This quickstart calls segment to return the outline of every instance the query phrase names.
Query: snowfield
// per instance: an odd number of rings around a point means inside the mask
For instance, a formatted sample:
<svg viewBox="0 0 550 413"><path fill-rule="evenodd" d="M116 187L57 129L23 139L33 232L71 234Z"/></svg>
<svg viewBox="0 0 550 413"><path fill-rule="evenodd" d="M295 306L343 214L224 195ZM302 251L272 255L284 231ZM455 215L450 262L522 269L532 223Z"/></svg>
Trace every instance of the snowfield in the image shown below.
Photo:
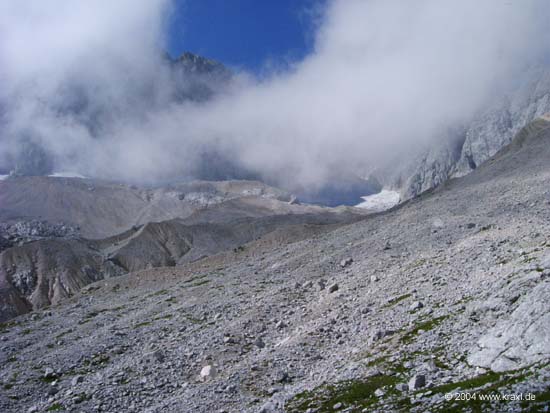
<svg viewBox="0 0 550 413"><path fill-rule="evenodd" d="M384 211L391 208L399 203L400 199L400 194L396 191L384 189L377 194L361 197L365 201L355 206L361 208L374 212L379 212Z"/></svg>
<svg viewBox="0 0 550 413"><path fill-rule="evenodd" d="M60 171L62 172L54 172L53 174L49 175L49 177L68 178L78 178L85 179L86 177L78 173L74 172Z"/></svg>

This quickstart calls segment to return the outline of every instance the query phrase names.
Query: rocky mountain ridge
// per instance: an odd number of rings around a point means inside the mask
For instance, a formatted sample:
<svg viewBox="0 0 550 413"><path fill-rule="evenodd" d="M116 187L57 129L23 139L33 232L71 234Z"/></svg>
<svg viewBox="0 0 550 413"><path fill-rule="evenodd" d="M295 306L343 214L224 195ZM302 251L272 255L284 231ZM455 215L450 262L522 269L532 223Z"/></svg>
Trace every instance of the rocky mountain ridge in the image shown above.
<svg viewBox="0 0 550 413"><path fill-rule="evenodd" d="M76 293L84 286L99 280L150 268L182 265L222 251L241 248L243 244L288 227L305 225L322 226L350 222L362 216L362 211L344 208L332 209L297 204L291 195L258 182L238 181L184 183L154 188L144 188L75 178L14 177L0 183L0 196L2 200L0 234L0 322L31 310L59 303Z"/></svg>
<svg viewBox="0 0 550 413"><path fill-rule="evenodd" d="M231 180L222 182L194 181L155 186L139 186L89 179L34 176L9 178L0 182L0 221L6 224L19 221L44 220L54 224L61 223L77 229L82 236L89 238L103 238L129 230L132 226L172 219L177 217L185 218L197 211L207 209L224 202L239 198L256 197L266 200L273 199L285 203L293 199L291 194L256 181L243 181Z"/></svg>
<svg viewBox="0 0 550 413"><path fill-rule="evenodd" d="M420 156L410 161L404 168L385 172L381 178L387 186L399 189L403 199L412 198L425 191L440 185L450 178L463 176L471 172L497 153L502 148L511 142L513 138L521 129L534 120L550 112L550 70L545 67L529 70L522 82L506 95L496 101L494 105L478 115L471 123L458 132L453 132L455 136L449 136L436 142Z"/></svg>

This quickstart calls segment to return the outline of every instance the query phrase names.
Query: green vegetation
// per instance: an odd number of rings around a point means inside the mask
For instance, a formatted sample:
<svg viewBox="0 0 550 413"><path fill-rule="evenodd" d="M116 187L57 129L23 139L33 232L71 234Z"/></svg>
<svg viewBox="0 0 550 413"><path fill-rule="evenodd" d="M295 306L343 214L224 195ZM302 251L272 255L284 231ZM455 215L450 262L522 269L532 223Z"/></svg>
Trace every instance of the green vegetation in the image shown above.
<svg viewBox="0 0 550 413"><path fill-rule="evenodd" d="M104 354L99 354L95 356L92 359L90 364L95 366L100 365L106 364L110 361L110 357L108 355Z"/></svg>
<svg viewBox="0 0 550 413"><path fill-rule="evenodd" d="M202 324L203 322L203 320L184 313L183 315L186 319L192 323L197 324Z"/></svg>
<svg viewBox="0 0 550 413"><path fill-rule="evenodd" d="M498 392L498 390L526 380L528 376L527 369L521 371L502 373L490 372L462 381L438 386L431 389L434 394L441 394L450 393L458 390L463 391L467 390L473 393L474 390L484 394L490 394ZM482 400L478 397L474 400L460 400L450 403L446 403L432 410L435 412L445 413L472 412L499 411L495 407L494 402ZM502 404L510 402L502 401ZM530 410L534 412L539 410ZM539 400L537 397L537 402L543 399Z"/></svg>
<svg viewBox="0 0 550 413"><path fill-rule="evenodd" d="M535 401L527 402L529 401L524 401L520 403L521 407L522 407L522 411L531 413L540 412L545 412L548 405L550 405L550 390L544 391L546 392L535 393Z"/></svg>
<svg viewBox="0 0 550 413"><path fill-rule="evenodd" d="M57 377L40 377L40 379L39 380L45 383L47 383L49 384L57 380Z"/></svg>
<svg viewBox="0 0 550 413"><path fill-rule="evenodd" d="M162 289L162 290L157 291L146 296L145 298L151 298L156 296L168 294L168 291L166 289Z"/></svg>
<svg viewBox="0 0 550 413"><path fill-rule="evenodd" d="M150 321L145 321L134 325L134 328L138 328L151 325L153 323Z"/></svg>
<svg viewBox="0 0 550 413"><path fill-rule="evenodd" d="M10 322L6 322L0 323L0 333L4 333L8 331L10 330L8 329L17 325L17 322L12 321Z"/></svg>
<svg viewBox="0 0 550 413"><path fill-rule="evenodd" d="M395 305L404 300L412 296L413 295L409 293L400 296L392 300L380 308L386 308L395 306Z"/></svg>
<svg viewBox="0 0 550 413"><path fill-rule="evenodd" d="M411 269L414 269L419 267L425 264L428 261L424 258L419 258L421 259L418 259L411 264Z"/></svg>
<svg viewBox="0 0 550 413"><path fill-rule="evenodd" d="M181 288L189 288L198 286L209 283L211 281L210 280L206 278L205 279L206 275L199 275L201 276L190 278L191 279L185 281L184 284L186 285L182 285Z"/></svg>
<svg viewBox="0 0 550 413"><path fill-rule="evenodd" d="M66 330L58 334L55 338L56 339L60 339L65 336L65 335L70 333L73 332L73 329L69 329L67 330Z"/></svg>
<svg viewBox="0 0 550 413"><path fill-rule="evenodd" d="M382 356L372 360L366 364L366 367L374 367L384 365L387 363L388 357L389 356Z"/></svg>
<svg viewBox="0 0 550 413"><path fill-rule="evenodd" d="M417 324L417 325L407 332L401 337L401 342L405 344L409 344L414 340L420 331L428 331L432 330L441 324L444 320L448 318L448 316L441 316L436 318L424 321Z"/></svg>
<svg viewBox="0 0 550 413"><path fill-rule="evenodd" d="M209 278L204 280L198 281L188 286L190 287L194 287L206 284L210 282Z"/></svg>
<svg viewBox="0 0 550 413"><path fill-rule="evenodd" d="M48 411L58 411L63 410L63 406L59 403L55 403L50 406L50 407L45 410Z"/></svg>
<svg viewBox="0 0 550 413"><path fill-rule="evenodd" d="M167 315L159 316L154 318L155 322L157 320L167 319L170 319L174 316L171 314L165 314Z"/></svg>
<svg viewBox="0 0 550 413"><path fill-rule="evenodd" d="M302 392L289 401L287 411L297 413L312 408L318 413L333 412L333 406L338 403L347 408L351 407L351 411L360 411L365 408L376 410L380 399L374 395L375 390L382 388L387 394L383 397L385 411L406 412L411 411L411 398L427 391L434 395L465 391L487 394L495 393L516 383L526 380L529 373L528 369L513 372L503 373L489 372L463 381L441 385L428 389L422 389L411 394L402 394L394 389L396 384L403 381L403 377L407 375L404 367L394 363L388 363L387 357L380 357L370 362L369 366L383 365L392 373L371 377L367 379L342 382L334 385L323 385L311 391ZM499 411L497 402L477 399L449 401L442 400L438 404L431 406L431 412L448 413L457 413L461 412L480 413L487 411ZM550 399L550 391L536 394L536 402L522 402L521 406L524 411L535 412L540 412ZM500 403L510 403L504 400Z"/></svg>
<svg viewBox="0 0 550 413"><path fill-rule="evenodd" d="M124 309L124 306L117 306L119 307L101 309L99 310L95 310L91 311L85 315L83 319L79 321L79 324L84 324L101 314L107 312L115 312Z"/></svg>
<svg viewBox="0 0 550 413"><path fill-rule="evenodd" d="M435 358L434 361L435 366L440 369L449 370L450 368L447 364L443 363L440 359Z"/></svg>
<svg viewBox="0 0 550 413"><path fill-rule="evenodd" d="M312 391L307 391L299 394L289 401L287 409L288 412L304 412L309 408L314 408L317 413L329 412L333 412L333 406L337 403L342 403L344 407L354 406L364 408L376 404L378 400L374 393L377 389L385 387L388 393L394 391L393 388L398 381L397 377L393 376L379 375L363 380L358 380L342 382L332 386L323 386Z"/></svg>
<svg viewBox="0 0 550 413"><path fill-rule="evenodd" d="M74 401L77 405L78 404L91 399L91 396L83 392L79 393L74 396ZM126 382L128 382L127 379ZM125 384L124 382L123 384Z"/></svg>
<svg viewBox="0 0 550 413"><path fill-rule="evenodd" d="M467 390L468 389L473 389L481 387L487 384L499 381L501 375L498 373L491 372L466 380L460 382L452 383L447 384L435 387L431 390L435 393L447 393L457 389Z"/></svg>

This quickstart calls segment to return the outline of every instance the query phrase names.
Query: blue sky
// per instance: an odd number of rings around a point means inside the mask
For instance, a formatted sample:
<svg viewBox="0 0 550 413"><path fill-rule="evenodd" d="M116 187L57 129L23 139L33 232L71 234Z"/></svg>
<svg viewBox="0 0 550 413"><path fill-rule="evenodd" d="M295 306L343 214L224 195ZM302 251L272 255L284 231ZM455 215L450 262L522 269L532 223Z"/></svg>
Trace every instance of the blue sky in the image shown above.
<svg viewBox="0 0 550 413"><path fill-rule="evenodd" d="M315 12L327 0L175 0L175 9L170 22L168 44L169 53L175 57L185 51L189 51L218 60L227 65L242 68L254 72L259 72L267 61L278 65L284 64L288 60L300 59L309 53L312 49L315 20Z"/></svg>

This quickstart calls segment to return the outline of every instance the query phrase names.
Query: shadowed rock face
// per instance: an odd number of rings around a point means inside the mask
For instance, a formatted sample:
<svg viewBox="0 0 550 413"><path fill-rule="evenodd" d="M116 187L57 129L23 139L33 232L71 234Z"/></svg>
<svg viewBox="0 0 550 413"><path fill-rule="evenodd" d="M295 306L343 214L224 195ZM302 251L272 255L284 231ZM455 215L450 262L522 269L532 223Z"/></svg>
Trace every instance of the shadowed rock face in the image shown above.
<svg viewBox="0 0 550 413"><path fill-rule="evenodd" d="M40 308L58 302L80 290L84 286L104 277L100 274L101 260L88 246L79 241L57 240L44 240L27 244L20 247L13 247L0 254L0 283L7 287L0 294L0 300L3 304L0 318L4 321L16 315L27 312L32 308Z"/></svg>

